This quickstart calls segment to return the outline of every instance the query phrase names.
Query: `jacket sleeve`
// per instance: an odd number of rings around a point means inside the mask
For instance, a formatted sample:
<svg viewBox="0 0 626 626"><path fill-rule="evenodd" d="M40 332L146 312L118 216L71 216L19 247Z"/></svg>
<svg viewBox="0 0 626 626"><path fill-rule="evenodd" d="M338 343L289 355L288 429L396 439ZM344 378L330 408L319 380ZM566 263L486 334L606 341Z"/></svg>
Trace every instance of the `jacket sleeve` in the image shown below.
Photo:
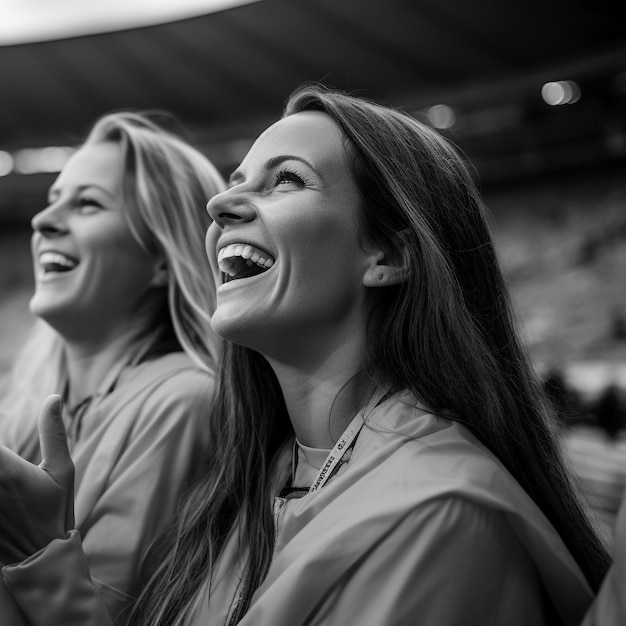
<svg viewBox="0 0 626 626"><path fill-rule="evenodd" d="M75 530L67 533L65 540L55 540L43 549L20 563L7 565L2 568L2 580L0 592L0 623L8 626L112 626L112 622L102 601L98 587L89 574L89 567L81 545L80 534Z"/></svg>

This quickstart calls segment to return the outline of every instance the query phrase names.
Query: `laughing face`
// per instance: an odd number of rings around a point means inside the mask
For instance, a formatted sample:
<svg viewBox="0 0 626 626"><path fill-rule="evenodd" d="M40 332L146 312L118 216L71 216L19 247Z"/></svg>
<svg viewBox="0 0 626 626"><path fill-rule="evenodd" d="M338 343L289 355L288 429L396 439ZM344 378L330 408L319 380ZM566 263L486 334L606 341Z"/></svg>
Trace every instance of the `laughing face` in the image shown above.
<svg viewBox="0 0 626 626"><path fill-rule="evenodd" d="M49 194L49 206L33 218L32 250L35 276L35 292L30 303L32 313L44 319L62 333L106 333L133 320L136 313L144 307L144 301L156 271L156 261L149 256L132 235L123 213L122 185L124 162L122 150L117 144L104 143L83 147L73 155L51 188Z"/></svg>
<svg viewBox="0 0 626 626"><path fill-rule="evenodd" d="M207 234L207 252L217 280L217 308L213 316L213 327L221 336L259 351L267 356L301 350L313 354L362 341L364 325L364 304L366 289L363 284L363 274L376 262L377 254L364 248L359 218L360 198L349 168L343 136L337 125L324 113L302 112L280 120L261 135L231 179L231 188L211 200L207 208L214 221Z"/></svg>

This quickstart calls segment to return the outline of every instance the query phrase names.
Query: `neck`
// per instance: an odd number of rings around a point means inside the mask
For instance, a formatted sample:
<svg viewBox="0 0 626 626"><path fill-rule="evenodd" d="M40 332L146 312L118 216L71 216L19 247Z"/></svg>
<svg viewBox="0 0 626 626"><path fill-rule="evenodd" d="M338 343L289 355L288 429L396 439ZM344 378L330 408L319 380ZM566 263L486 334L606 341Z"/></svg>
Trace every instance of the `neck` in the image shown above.
<svg viewBox="0 0 626 626"><path fill-rule="evenodd" d="M85 341L65 341L64 347L66 358L68 377L68 396L66 400L69 406L74 406L86 398L97 392L103 380L120 359L128 359L131 351L139 336L136 330L126 331L105 339Z"/></svg>
<svg viewBox="0 0 626 626"><path fill-rule="evenodd" d="M296 364L268 359L276 375L282 390L285 402L296 436L301 443L310 447L327 449L332 448L352 419L368 400L372 392L372 384L365 379L361 372L363 360L358 353L340 350L322 363L304 368L301 364Z"/></svg>

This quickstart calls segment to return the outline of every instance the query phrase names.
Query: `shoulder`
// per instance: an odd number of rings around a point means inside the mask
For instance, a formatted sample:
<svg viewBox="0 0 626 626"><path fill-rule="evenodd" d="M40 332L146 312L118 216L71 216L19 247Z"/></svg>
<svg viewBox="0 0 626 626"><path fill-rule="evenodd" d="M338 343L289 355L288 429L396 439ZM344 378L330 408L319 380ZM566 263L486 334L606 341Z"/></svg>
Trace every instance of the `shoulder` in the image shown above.
<svg viewBox="0 0 626 626"><path fill-rule="evenodd" d="M422 408L410 393L406 392L390 398L365 416L365 423L355 448L354 459L367 465L369 459L377 458L377 464L370 463L372 471L382 463L388 463L404 467L410 474L415 467L437 468L438 476L463 477L463 473L458 471L459 467L471 466L470 475L506 471L493 453L489 450L463 425L443 415L436 415ZM420 483L432 475L433 471L419 474Z"/></svg>
<svg viewBox="0 0 626 626"><path fill-rule="evenodd" d="M358 439L346 473L367 477L368 490L377 492L384 498L384 494L395 494L407 503L420 504L438 497L458 496L482 505L508 511L521 508L531 516L538 512L537 507L519 484L492 452L483 445L462 425L445 417L431 414L419 407L411 395L403 394L392 398L378 407L368 419Z"/></svg>
<svg viewBox="0 0 626 626"><path fill-rule="evenodd" d="M432 499L421 503L408 512L406 516L400 519L392 534L406 549L409 544L423 554L434 554L439 560L446 552L456 561L464 553L472 554L478 551L484 556L494 560L510 558L515 545L519 545L519 541L512 530L509 519L503 512L459 495L448 495ZM416 528L420 528L419 533L414 532Z"/></svg>
<svg viewBox="0 0 626 626"><path fill-rule="evenodd" d="M102 404L115 413L113 405L117 406L119 411L127 415L135 415L134 419L137 424L156 424L162 422L175 422L186 416L201 416L205 415L212 400L214 389L214 378L212 374L202 370L183 352L172 352L127 368L120 377L115 389Z"/></svg>
<svg viewBox="0 0 626 626"><path fill-rule="evenodd" d="M137 389L150 388L152 392L162 395L172 393L176 395L185 395L212 390L214 382L214 375L201 369L183 352L171 352L143 362L128 368L121 376L117 387L127 387Z"/></svg>
<svg viewBox="0 0 626 626"><path fill-rule="evenodd" d="M183 351L175 351L159 355L141 362L130 368L138 376L153 376L157 375L164 376L170 376L182 373L191 374L195 372L201 374L207 374Z"/></svg>

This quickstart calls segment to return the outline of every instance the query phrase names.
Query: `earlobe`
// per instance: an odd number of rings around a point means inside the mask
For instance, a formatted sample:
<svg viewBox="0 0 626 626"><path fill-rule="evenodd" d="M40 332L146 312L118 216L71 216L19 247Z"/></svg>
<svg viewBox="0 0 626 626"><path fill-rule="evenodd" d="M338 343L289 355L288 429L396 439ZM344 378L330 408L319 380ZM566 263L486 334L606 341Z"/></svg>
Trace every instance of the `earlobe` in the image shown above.
<svg viewBox="0 0 626 626"><path fill-rule="evenodd" d="M150 285L154 287L164 287L168 285L169 279L169 271L167 263L164 259L158 262L155 266L153 276Z"/></svg>
<svg viewBox="0 0 626 626"><path fill-rule="evenodd" d="M399 284L405 281L408 276L408 268L404 267L398 267L390 265L377 264L368 269L363 278L363 285L367 287L381 287Z"/></svg>
<svg viewBox="0 0 626 626"><path fill-rule="evenodd" d="M385 255L381 253L372 265L366 271L363 277L363 285L367 287L382 287L395 285L403 282L409 277L409 258L405 247L403 246L400 252L398 262L388 259Z"/></svg>

